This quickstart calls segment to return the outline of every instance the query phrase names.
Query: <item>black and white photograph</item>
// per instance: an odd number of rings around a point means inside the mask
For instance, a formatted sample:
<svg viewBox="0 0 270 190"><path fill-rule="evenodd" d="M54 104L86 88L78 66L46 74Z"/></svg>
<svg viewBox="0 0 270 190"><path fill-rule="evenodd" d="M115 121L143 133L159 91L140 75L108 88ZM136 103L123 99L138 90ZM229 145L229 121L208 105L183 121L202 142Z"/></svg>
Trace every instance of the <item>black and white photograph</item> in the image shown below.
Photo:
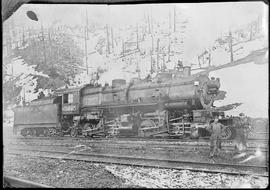
<svg viewBox="0 0 270 190"><path fill-rule="evenodd" d="M154 2L106 1L99 3L92 1L65 1L57 0L32 2L28 0L2 0L2 79L3 155L2 188L177 188L222 189L247 188L251 189L266 188L269 184L269 62L268 56L269 24L269 4L263 1L176 3Z"/></svg>

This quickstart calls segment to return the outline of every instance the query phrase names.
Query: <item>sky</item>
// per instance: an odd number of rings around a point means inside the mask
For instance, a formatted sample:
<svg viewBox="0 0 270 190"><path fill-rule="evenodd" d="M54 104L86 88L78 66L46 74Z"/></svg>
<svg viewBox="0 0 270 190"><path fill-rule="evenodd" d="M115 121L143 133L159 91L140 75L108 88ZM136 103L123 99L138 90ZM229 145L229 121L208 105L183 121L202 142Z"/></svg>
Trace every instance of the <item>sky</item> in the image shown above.
<svg viewBox="0 0 270 190"><path fill-rule="evenodd" d="M19 10L11 17L15 17L23 24L33 24L36 22L27 19L25 13L28 9L36 12L45 24L50 24L57 20L69 25L75 25L84 21L85 12L88 12L89 21L110 22L117 24L134 24L143 18L145 12L149 11L158 19L168 17L169 11L173 10L174 6L185 16L186 16L191 20L193 25L203 33L207 31L205 35L212 36L228 28L245 24L260 14L266 14L266 5L261 2L228 2L224 3L193 3L163 4L112 5L87 5L65 4L26 4L19 8ZM213 32L209 33L209 27L210 27Z"/></svg>

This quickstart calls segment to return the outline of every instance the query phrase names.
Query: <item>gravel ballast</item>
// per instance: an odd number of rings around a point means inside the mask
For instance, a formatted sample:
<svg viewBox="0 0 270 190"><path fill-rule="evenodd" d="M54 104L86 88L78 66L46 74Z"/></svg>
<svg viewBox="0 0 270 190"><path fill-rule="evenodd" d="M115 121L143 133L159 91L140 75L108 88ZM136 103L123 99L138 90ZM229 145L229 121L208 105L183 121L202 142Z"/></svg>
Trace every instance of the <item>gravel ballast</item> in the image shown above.
<svg viewBox="0 0 270 190"><path fill-rule="evenodd" d="M104 165L98 164L92 164L88 162L56 159L44 158L28 157L20 155L4 155L4 174L15 177L55 187L59 187L70 188L75 187L80 188L100 188L104 187L110 188L114 188L135 187L132 185L125 185L124 182L126 181L114 175L107 170L106 170Z"/></svg>
<svg viewBox="0 0 270 190"><path fill-rule="evenodd" d="M98 164L88 162L80 161L66 160L34 157L18 155L12 155L4 154L4 174L46 185L57 187L70 188L74 187L89 188L134 188L138 187L155 188L266 188L268 184L268 177L248 176L237 176L221 174L213 174L201 172L193 172L186 170L160 169L156 168L147 168L126 166Z"/></svg>

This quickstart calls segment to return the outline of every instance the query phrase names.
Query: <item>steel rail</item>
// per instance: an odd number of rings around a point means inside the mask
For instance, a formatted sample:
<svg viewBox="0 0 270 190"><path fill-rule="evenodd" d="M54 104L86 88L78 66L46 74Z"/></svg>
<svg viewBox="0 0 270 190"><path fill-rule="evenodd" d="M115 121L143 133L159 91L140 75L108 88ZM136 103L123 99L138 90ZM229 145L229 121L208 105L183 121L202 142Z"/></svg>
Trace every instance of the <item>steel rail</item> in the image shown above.
<svg viewBox="0 0 270 190"><path fill-rule="evenodd" d="M70 139L62 139L58 141L57 143L58 139L46 139L42 142L42 140L32 141L28 139L29 140L23 141L25 140L19 141L21 140L15 141L10 141L9 143L16 145L16 143L24 144L31 143L31 144L36 143L41 146L43 146L39 143L43 143L45 147L45 145L57 146L63 144L68 145L72 145L75 143L85 143L107 145L111 146L115 145L122 146L120 145L138 146L151 146L155 147L156 146L160 148L170 148L179 149L181 144L181 146L184 146L189 147L200 148L209 147L209 141L197 141L199 142L190 141L182 142L184 141L178 142L156 141L126 141L104 140L84 140L80 139L76 140ZM234 144L231 145L226 143L231 143L226 141L222 143L222 147L228 150L234 149ZM254 145L251 141L250 143L247 148L248 151L253 151L257 149L258 145ZM264 143L259 143L260 149L263 151L267 151L268 147L268 144ZM186 143L192 143L190 144L184 144ZM49 141L46 140L51 140Z"/></svg>
<svg viewBox="0 0 270 190"><path fill-rule="evenodd" d="M179 146L180 145L172 145L160 144L162 145L154 144L130 144L108 143L99 143L93 142L95 143L88 144L85 146L88 146L92 148L104 148L125 149L141 149L145 148L150 149L150 148L154 150L158 149L161 151L168 151L172 150L177 151L193 149L209 149L209 144L197 145L183 144ZM32 147L38 146L43 147L49 146L70 148L76 146L77 144L71 142L63 143L53 143L55 142L45 143L34 142L28 143L18 143L12 142L7 146L23 146L21 145ZM227 151L231 152L235 151L234 147L229 145L223 145L221 150L223 153L223 151L227 152ZM257 149L257 147L247 147L247 152L255 152ZM260 147L260 151L262 152L266 152L268 151L268 147ZM81 145L86 145L85 144L86 143L80 143Z"/></svg>
<svg viewBox="0 0 270 190"><path fill-rule="evenodd" d="M16 149L26 153L26 155L29 155L29 151L37 152L39 153L60 154L60 156L46 155L33 155L31 156L54 158L59 159L76 160L93 162L98 163L102 163L135 166L146 167L161 168L182 170L184 169L193 171L202 172L217 173L221 173L235 175L255 175L254 171L250 172L238 171L227 171L223 169L235 169L239 170L239 169L243 170L254 169L264 170L264 172L268 172L268 166L248 165L233 164L221 163L197 162L193 161L179 160L161 159L153 158L138 157L126 156L122 156L110 154L104 154L82 153L75 152L72 154L67 153L69 152L62 151L42 150ZM256 175L263 176L268 176L268 173L256 173ZM15 154L20 155L23 153L13 152L8 152L8 154ZM218 169L204 169L210 167L215 167ZM186 167L188 166L195 166L193 167Z"/></svg>
<svg viewBox="0 0 270 190"><path fill-rule="evenodd" d="M160 138L154 137L156 138L138 137L116 137L117 141L123 141L127 140L132 141L156 141L161 142L159 141L166 142L203 142L210 141L210 138L208 137L203 137L199 139L194 139L176 138ZM35 139L39 140L50 139L65 140L69 139L74 140L87 140L92 141L90 140L97 141L105 141L114 140L114 138L88 138L83 136L73 137L68 136L60 137L41 137L43 136L37 137L20 137L18 136L14 138L20 140L30 140ZM267 142L270 140L268 139L261 139L250 138L246 140L252 142L254 141L257 142ZM233 140L223 140L223 142L233 142Z"/></svg>
<svg viewBox="0 0 270 190"><path fill-rule="evenodd" d="M57 138L43 137L39 138L35 137L32 137L28 138L21 138L7 139L7 141L12 140L16 141L20 141L25 142L33 140L36 141L54 140L63 141L79 141L92 142L96 142L100 143L101 142L105 142L123 143L129 142L130 143L138 143L140 144L145 143L160 144L164 143L171 144L192 143L208 143L211 141L208 139L193 140L187 139L148 139L128 138L112 139L114 138L107 139L103 139L97 138L93 139L85 138L78 138L80 137L74 138L67 137ZM261 143L265 144L269 142L269 140L267 139L261 139L259 140L249 140L246 142L251 143ZM221 142L226 143L234 143L234 141L230 140L224 140Z"/></svg>
<svg viewBox="0 0 270 190"><path fill-rule="evenodd" d="M3 179L4 183L4 187L8 187L23 188L53 188L55 187L44 185L45 184L40 184L35 182L22 179L15 177L8 176L4 176Z"/></svg>

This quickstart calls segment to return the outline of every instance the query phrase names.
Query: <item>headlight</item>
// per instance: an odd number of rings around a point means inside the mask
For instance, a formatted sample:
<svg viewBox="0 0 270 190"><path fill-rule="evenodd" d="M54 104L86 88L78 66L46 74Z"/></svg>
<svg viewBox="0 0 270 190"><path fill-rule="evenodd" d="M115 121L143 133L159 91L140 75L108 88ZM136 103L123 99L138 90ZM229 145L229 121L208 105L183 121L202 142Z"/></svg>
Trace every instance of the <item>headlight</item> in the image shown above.
<svg viewBox="0 0 270 190"><path fill-rule="evenodd" d="M194 81L194 84L195 86L199 86L199 81Z"/></svg>

